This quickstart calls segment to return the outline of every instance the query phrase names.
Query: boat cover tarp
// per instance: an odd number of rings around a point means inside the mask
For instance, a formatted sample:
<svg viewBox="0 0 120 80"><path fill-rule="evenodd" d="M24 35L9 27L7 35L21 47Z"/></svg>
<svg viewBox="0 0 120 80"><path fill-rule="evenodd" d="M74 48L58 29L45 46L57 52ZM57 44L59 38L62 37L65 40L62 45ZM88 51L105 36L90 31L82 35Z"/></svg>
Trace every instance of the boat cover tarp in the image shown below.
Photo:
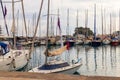
<svg viewBox="0 0 120 80"><path fill-rule="evenodd" d="M118 38L112 38L112 40L118 40Z"/></svg>
<svg viewBox="0 0 120 80"><path fill-rule="evenodd" d="M60 48L53 51L49 51L47 55L47 56L51 57L49 56L56 56L61 54L65 51L67 50L67 46L67 45Z"/></svg>
<svg viewBox="0 0 120 80"><path fill-rule="evenodd" d="M66 62L65 63L57 64L46 64L38 68L40 70L51 70L61 68L68 66L70 65Z"/></svg>
<svg viewBox="0 0 120 80"><path fill-rule="evenodd" d="M7 54L5 53L9 52L8 45L6 43L0 42L0 45L2 49L0 50L3 50L2 54Z"/></svg>

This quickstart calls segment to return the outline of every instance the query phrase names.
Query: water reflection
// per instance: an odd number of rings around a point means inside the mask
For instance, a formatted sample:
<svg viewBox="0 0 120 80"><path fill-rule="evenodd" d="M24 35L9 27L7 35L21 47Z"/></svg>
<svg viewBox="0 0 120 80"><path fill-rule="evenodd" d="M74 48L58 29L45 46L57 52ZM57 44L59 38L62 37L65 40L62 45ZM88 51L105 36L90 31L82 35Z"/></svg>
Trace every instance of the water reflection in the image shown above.
<svg viewBox="0 0 120 80"><path fill-rule="evenodd" d="M120 72L119 74L120 68L120 47L118 46L114 47L116 46L113 47L113 46L104 45L106 46L102 46L97 48L91 48L91 49L87 51L86 48L87 47L83 47L85 48L85 53L84 57L83 55L79 55L82 56L83 61L83 65L80 69L79 71L81 74L82 75L92 75L107 76L120 76Z"/></svg>
<svg viewBox="0 0 120 80"><path fill-rule="evenodd" d="M120 72L119 74L120 70L120 46L112 46L106 45L96 48L95 48L88 46L80 46L78 45L74 47L69 50L70 51L65 51L61 56L62 59L67 61L70 62L73 60L78 60L76 59L82 58L82 62L83 64L78 71L80 74L81 75L89 75L106 76L119 76L120 78ZM44 54L43 54L45 50L45 46L41 46L36 48L35 49L35 50L32 55L32 60L31 58L30 64L32 68L38 66L42 64L44 64L44 60L45 58ZM58 45L57 47L53 47L52 49L60 48L59 47Z"/></svg>

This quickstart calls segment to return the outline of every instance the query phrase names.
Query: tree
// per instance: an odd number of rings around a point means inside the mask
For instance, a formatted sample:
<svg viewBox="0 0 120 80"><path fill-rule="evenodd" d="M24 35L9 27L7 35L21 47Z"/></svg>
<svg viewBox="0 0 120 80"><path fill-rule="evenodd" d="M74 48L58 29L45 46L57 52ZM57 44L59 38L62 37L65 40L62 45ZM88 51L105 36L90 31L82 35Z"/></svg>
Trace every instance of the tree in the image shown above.
<svg viewBox="0 0 120 80"><path fill-rule="evenodd" d="M75 30L74 34L72 35L75 36L79 34L81 34L87 36L93 35L92 29L91 31L90 28L78 27L76 27Z"/></svg>

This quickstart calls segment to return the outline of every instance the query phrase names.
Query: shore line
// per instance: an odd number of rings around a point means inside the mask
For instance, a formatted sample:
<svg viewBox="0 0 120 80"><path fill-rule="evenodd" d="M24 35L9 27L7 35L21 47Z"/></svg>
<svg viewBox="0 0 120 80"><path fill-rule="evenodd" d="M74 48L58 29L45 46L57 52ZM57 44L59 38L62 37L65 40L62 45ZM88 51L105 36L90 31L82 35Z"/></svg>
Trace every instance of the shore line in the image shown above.
<svg viewBox="0 0 120 80"><path fill-rule="evenodd" d="M120 77L112 77L98 76L89 76L75 75L61 74L55 74L57 73L49 74L48 74L32 73L34 72L30 73L26 72L12 72L0 71L0 80L120 80Z"/></svg>

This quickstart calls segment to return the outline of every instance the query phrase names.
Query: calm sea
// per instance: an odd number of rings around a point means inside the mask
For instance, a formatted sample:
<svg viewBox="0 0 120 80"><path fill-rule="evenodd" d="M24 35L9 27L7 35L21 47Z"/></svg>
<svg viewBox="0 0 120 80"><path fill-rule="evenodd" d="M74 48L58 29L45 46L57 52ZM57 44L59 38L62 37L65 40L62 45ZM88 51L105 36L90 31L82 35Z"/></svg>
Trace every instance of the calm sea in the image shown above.
<svg viewBox="0 0 120 80"><path fill-rule="evenodd" d="M66 51L60 56L58 56L62 58L62 59L67 61L70 62L73 60L77 61L80 57L82 60L82 64L83 64L77 72L81 75L96 76L119 76L120 78L120 46L114 46L104 45L106 46L102 46L95 48L88 46L75 46L71 48L69 49L71 50ZM30 66L32 68L33 68L40 65L44 64L45 60L44 52L45 50L45 46L39 46L41 47L36 47L31 57L30 63L27 65ZM59 48L59 46L55 47L50 48L53 50ZM49 59L51 59L50 57Z"/></svg>

